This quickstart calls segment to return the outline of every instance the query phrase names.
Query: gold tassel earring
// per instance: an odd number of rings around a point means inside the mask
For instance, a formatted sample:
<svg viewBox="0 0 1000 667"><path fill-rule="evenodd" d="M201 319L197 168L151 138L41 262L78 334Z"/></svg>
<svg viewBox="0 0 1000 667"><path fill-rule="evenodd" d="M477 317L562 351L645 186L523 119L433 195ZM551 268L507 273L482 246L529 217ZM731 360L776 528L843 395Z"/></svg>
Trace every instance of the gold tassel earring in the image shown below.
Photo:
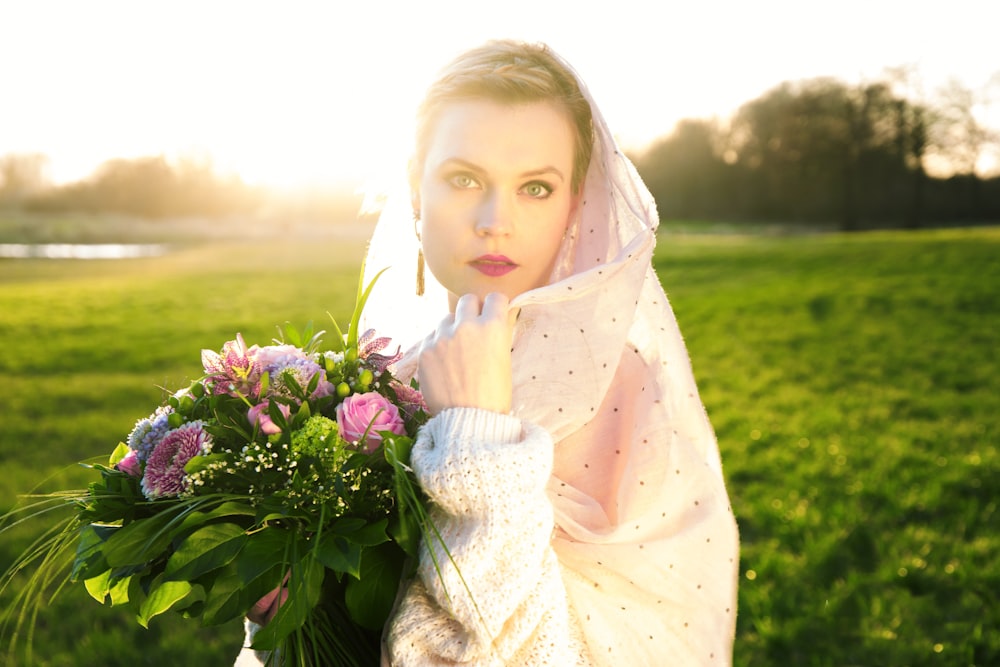
<svg viewBox="0 0 1000 667"><path fill-rule="evenodd" d="M418 245L417 267L416 276L416 296L423 296L425 289L424 271L425 267L424 255L422 251L422 245ZM413 218L414 232L419 244L422 242L418 226L420 219L419 210L414 203Z"/></svg>
<svg viewBox="0 0 1000 667"><path fill-rule="evenodd" d="M418 248L416 282L416 296L423 296L425 288L424 273L424 256L421 248Z"/></svg>

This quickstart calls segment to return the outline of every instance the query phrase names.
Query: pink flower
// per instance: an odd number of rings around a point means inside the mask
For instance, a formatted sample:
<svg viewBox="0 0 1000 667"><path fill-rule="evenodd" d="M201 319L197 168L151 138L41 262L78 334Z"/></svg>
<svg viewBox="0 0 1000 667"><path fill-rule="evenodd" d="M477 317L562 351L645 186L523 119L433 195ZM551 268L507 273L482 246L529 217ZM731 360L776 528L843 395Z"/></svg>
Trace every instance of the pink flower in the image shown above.
<svg viewBox="0 0 1000 667"><path fill-rule="evenodd" d="M146 466L141 485L144 495L151 500L166 496L177 496L186 490L186 478L184 467L190 459L206 451L213 444L209 434L205 432L201 421L193 421L168 432L153 450L146 462Z"/></svg>
<svg viewBox="0 0 1000 667"><path fill-rule="evenodd" d="M248 410L248 420L252 426L258 426L263 433L269 435L280 433L281 429L274 423L269 414L270 401L265 400L260 403L253 406ZM279 402L278 406L282 415L287 418L290 414L290 407Z"/></svg>
<svg viewBox="0 0 1000 667"><path fill-rule="evenodd" d="M412 417L418 410L429 411L420 391L398 381L394 380L390 382L389 387L395 394L400 407L405 414Z"/></svg>
<svg viewBox="0 0 1000 667"><path fill-rule="evenodd" d="M236 340L225 343L221 354L208 350L202 350L202 363L207 376L205 381L212 386L214 394L236 394L251 395L257 392L262 367L253 355L254 348L248 350L241 334L238 334Z"/></svg>
<svg viewBox="0 0 1000 667"><path fill-rule="evenodd" d="M384 349L390 345L391 339L387 337L376 337L374 329L369 329L362 334L358 341L358 354L359 358L366 361L372 368L380 373L385 371L388 367L401 359L402 354L398 345L394 354L388 355L380 354Z"/></svg>
<svg viewBox="0 0 1000 667"><path fill-rule="evenodd" d="M120 471L125 473L130 476L137 478L142 477L142 465L139 459L138 451L134 450L130 450L128 454L120 461L116 464L116 468Z"/></svg>
<svg viewBox="0 0 1000 667"><path fill-rule="evenodd" d="M371 453L381 444L382 438L379 431L390 431L398 435L405 435L405 426L397 408L380 394L373 392L349 395L336 409L338 425L341 437L353 444L360 445L363 437L365 441L361 448L366 453Z"/></svg>

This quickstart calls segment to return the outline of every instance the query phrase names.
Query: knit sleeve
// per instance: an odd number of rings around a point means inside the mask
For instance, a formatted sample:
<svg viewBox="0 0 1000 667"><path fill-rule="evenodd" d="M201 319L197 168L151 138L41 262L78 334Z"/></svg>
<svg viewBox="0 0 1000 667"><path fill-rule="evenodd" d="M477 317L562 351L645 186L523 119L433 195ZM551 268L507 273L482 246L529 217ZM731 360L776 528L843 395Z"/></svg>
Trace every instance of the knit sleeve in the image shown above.
<svg viewBox="0 0 1000 667"><path fill-rule="evenodd" d="M472 665L541 664L586 665L579 633L569 611L558 561L550 545L554 525L552 507L544 491L552 469L553 443L546 430L507 415L469 408L443 410L422 428L412 453L412 466L421 485L432 501L432 517L445 546L432 539L421 546L418 575L406 591L390 629L388 643L393 667L445 662Z"/></svg>

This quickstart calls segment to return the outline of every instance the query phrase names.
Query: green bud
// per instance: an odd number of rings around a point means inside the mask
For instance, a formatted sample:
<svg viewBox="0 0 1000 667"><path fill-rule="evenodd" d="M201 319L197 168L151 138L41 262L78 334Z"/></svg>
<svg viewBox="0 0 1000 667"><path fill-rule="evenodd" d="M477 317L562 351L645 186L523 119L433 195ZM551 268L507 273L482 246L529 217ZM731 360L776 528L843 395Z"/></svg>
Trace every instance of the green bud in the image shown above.
<svg viewBox="0 0 1000 667"><path fill-rule="evenodd" d="M351 387L346 382L342 382L337 385L336 391L339 398L343 398L347 397L351 392Z"/></svg>
<svg viewBox="0 0 1000 667"><path fill-rule="evenodd" d="M359 383L362 387L367 389L371 384L374 380L374 376L371 370L367 369L363 369L360 373L358 379Z"/></svg>

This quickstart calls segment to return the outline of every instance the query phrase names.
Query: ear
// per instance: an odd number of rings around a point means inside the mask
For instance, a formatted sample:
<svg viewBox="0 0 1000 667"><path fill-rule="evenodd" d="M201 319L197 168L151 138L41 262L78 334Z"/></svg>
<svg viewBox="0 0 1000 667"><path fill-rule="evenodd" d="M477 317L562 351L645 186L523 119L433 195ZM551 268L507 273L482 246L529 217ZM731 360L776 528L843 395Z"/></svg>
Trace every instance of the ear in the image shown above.
<svg viewBox="0 0 1000 667"><path fill-rule="evenodd" d="M421 202L419 192L420 191L411 189L411 204L414 220L420 220Z"/></svg>
<svg viewBox="0 0 1000 667"><path fill-rule="evenodd" d="M415 220L419 217L421 207L420 188L421 175L417 169L415 160L411 158L408 164L408 177L411 199L411 205Z"/></svg>

